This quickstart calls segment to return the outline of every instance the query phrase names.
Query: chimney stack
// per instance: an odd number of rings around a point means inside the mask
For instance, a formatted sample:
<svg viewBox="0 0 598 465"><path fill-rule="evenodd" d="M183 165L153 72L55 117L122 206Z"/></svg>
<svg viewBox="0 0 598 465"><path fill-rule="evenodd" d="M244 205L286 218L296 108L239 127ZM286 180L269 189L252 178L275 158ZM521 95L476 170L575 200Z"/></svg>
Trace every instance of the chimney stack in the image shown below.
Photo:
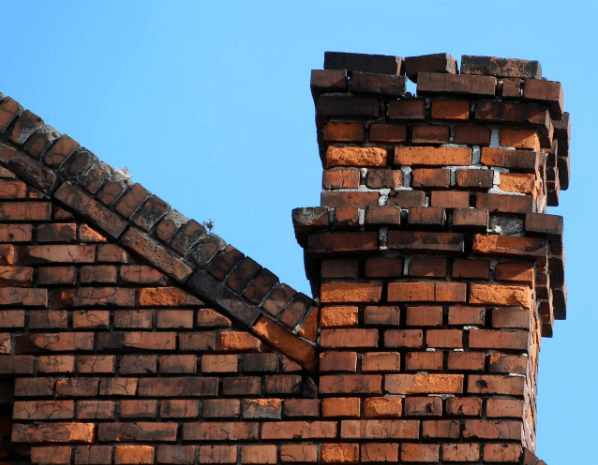
<svg viewBox="0 0 598 465"><path fill-rule="evenodd" d="M305 265L315 299L319 301L319 394L322 399L322 416L340 420L339 444L327 444L327 454L358 457L361 462L490 463L535 463L537 374L541 337L553 337L554 320L566 319L566 301L562 217L545 213L547 206L558 206L560 190L568 189L570 124L560 83L543 79L539 62L463 55L460 65L447 53L408 58L327 52L323 70L312 71L311 88L315 103L319 150L324 170L320 207L295 209L293 217L297 239L305 251ZM407 80L417 84L417 97L407 92Z"/></svg>

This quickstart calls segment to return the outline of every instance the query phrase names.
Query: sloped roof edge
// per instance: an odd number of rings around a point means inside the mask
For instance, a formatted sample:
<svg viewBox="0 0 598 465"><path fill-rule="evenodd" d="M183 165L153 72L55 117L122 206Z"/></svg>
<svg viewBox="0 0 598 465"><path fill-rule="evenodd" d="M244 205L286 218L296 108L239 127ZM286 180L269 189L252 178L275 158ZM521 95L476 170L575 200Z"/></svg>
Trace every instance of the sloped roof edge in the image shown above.
<svg viewBox="0 0 598 465"><path fill-rule="evenodd" d="M91 152L66 135L62 135L29 110L25 110L18 102L0 93L0 164L15 173L26 182L54 200L70 212L86 221L124 247L176 281L183 288L221 309L242 327L312 372L316 364L315 340L318 309L312 299L280 281L274 274L214 234L209 234L199 222L185 217L140 184L131 182L126 175L102 162Z"/></svg>

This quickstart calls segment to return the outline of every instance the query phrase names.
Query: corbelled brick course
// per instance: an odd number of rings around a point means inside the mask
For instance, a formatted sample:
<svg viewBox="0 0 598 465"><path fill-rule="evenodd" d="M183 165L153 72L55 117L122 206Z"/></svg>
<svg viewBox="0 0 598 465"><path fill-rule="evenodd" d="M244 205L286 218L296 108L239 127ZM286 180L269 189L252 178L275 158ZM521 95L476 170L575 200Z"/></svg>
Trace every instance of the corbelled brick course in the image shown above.
<svg viewBox="0 0 598 465"><path fill-rule="evenodd" d="M321 206L293 211L296 238L306 250L306 267L315 298L298 293L262 266L107 165L66 135L61 135L15 101L0 94L0 306L0 416L0 463L73 464L111 464L434 463L498 463L541 464L535 456L537 372L541 336L553 336L554 320L566 317L562 218L544 213L568 186L570 124L560 83L541 79L540 63L522 60L463 56L460 75L457 61L447 53L407 58L326 52L324 70L312 71L311 88L314 97L320 154L324 167ZM407 78L417 83L417 99L406 92Z"/></svg>

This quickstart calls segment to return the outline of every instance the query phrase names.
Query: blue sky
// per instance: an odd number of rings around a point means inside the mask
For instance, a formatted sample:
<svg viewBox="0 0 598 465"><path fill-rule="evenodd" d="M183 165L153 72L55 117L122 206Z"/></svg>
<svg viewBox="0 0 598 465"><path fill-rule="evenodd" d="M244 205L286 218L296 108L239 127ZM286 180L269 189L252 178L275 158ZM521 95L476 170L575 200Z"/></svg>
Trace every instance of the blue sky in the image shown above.
<svg viewBox="0 0 598 465"><path fill-rule="evenodd" d="M594 304L596 245L595 145L590 143L596 119L596 10L589 2L383 1L220 2L180 1L5 1L0 2L3 20L0 35L4 58L0 71L0 91L15 98L61 132L69 134L115 168L127 166L134 178L187 216L201 221L213 219L216 233L298 289L310 293L303 269L302 251L294 240L290 212L293 207L318 205L321 174L315 132L313 104L309 90L310 69L321 69L325 50L408 56L440 52L501 56L540 60L546 78L562 82L573 124L571 188L561 196L561 207L552 211L565 216L567 260L568 321L556 323L555 338L544 339L540 361L538 455L550 465L561 463L594 463L591 445L598 431L597 378L593 360L598 313Z"/></svg>

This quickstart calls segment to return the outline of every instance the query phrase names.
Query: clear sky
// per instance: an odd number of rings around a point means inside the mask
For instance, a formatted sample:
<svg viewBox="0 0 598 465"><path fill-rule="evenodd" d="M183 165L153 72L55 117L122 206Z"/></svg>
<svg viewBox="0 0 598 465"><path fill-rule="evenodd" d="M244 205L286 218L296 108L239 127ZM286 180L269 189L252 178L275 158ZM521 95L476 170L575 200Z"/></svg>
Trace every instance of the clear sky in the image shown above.
<svg viewBox="0 0 598 465"><path fill-rule="evenodd" d="M80 1L0 0L2 61L0 68L0 91L15 98L61 132L69 134L115 168L127 166L133 178L187 216L201 221L214 220L215 233L277 274L284 281L310 295L303 269L302 249L295 243L291 222L291 208L319 205L321 171L316 142L313 104L309 89L310 69L322 69L324 50L411 56L445 51L458 58L464 53L540 60L546 78L562 82L573 125L571 189L561 194L561 207L552 211L565 216L567 260L568 320L556 323L555 338L543 340L540 365L538 455L550 465L569 463L596 463L592 445L598 432L597 379L595 357L598 316L594 295L597 266L595 152L591 139L597 117L596 7L590 2L562 1L343 1Z"/></svg>

